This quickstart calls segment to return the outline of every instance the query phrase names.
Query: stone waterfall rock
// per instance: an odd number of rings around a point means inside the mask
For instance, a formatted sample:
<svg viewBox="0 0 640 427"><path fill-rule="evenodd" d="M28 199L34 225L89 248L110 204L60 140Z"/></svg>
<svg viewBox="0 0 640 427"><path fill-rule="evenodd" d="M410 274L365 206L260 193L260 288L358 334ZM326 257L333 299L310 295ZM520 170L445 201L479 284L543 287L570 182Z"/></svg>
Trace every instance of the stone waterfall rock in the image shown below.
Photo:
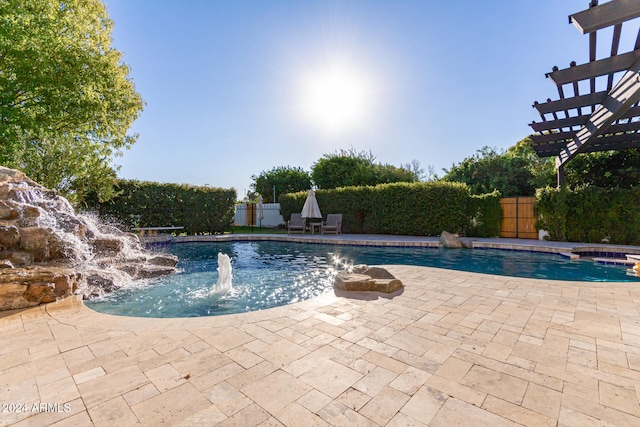
<svg viewBox="0 0 640 427"><path fill-rule="evenodd" d="M87 298L115 290L138 278L147 278L174 273L178 261L175 256L154 254L143 249L137 236L120 230L114 226L103 224L90 215L76 214L68 201L30 179L22 172L0 166L0 310L18 309L55 301L79 292Z"/></svg>
<svg viewBox="0 0 640 427"><path fill-rule="evenodd" d="M148 259L146 263L152 265L156 266L169 267L173 268L176 267L176 260L174 256L170 255L162 254L158 254Z"/></svg>
<svg viewBox="0 0 640 427"><path fill-rule="evenodd" d="M0 262L0 269L5 268L13 269L15 267L11 261L7 259L1 259Z"/></svg>
<svg viewBox="0 0 640 427"><path fill-rule="evenodd" d="M462 243L458 237L448 232L444 231L443 231L440 236L440 240L442 244L445 248L461 248L463 247Z"/></svg>
<svg viewBox="0 0 640 427"><path fill-rule="evenodd" d="M344 271L340 271L336 276L334 282L334 288L344 291L373 291L387 293L392 293L398 291L404 287L401 281L397 279L389 272L385 269L380 267L370 267L366 265L356 265L350 272Z"/></svg>
<svg viewBox="0 0 640 427"><path fill-rule="evenodd" d="M371 267L365 264L360 264L354 266L351 270L352 273L359 274L363 274L368 276L374 279L395 279L395 277L387 270L383 268L379 267Z"/></svg>
<svg viewBox="0 0 640 427"><path fill-rule="evenodd" d="M14 209L6 203L2 201L0 201L0 220L7 220L16 219L18 216L18 211Z"/></svg>
<svg viewBox="0 0 640 427"><path fill-rule="evenodd" d="M14 246L19 242L20 238L20 234L17 227L11 225L7 226L3 225L4 226L0 226L0 249L3 249Z"/></svg>
<svg viewBox="0 0 640 427"><path fill-rule="evenodd" d="M0 259L9 261L16 267L31 265L34 261L34 256L30 253L18 250L12 249L4 251L0 251Z"/></svg>
<svg viewBox="0 0 640 427"><path fill-rule="evenodd" d="M463 248L472 249L474 248L473 244L473 240L470 238L461 238L459 239Z"/></svg>
<svg viewBox="0 0 640 427"><path fill-rule="evenodd" d="M0 269L0 311L30 307L43 303L52 302L73 294L78 288L83 278L81 274L68 268L32 266L27 268Z"/></svg>
<svg viewBox="0 0 640 427"><path fill-rule="evenodd" d="M124 243L122 239L114 238L97 238L92 241L92 246L95 253L104 256L111 256L116 255L121 252L124 248Z"/></svg>

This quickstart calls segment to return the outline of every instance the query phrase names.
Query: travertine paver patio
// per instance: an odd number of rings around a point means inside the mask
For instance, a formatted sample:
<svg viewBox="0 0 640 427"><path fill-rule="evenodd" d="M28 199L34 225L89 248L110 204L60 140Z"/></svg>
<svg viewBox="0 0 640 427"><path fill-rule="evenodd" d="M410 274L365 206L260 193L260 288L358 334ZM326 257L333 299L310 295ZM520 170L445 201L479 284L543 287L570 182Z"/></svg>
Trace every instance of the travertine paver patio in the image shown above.
<svg viewBox="0 0 640 427"><path fill-rule="evenodd" d="M131 425L343 426L347 425L432 426L625 426L640 425L640 286L636 283L585 283L521 279L420 267L388 266L407 286L400 295L327 295L314 300L260 312L216 317L180 319L140 319L102 315L71 301L0 315L0 425L36 426Z"/></svg>

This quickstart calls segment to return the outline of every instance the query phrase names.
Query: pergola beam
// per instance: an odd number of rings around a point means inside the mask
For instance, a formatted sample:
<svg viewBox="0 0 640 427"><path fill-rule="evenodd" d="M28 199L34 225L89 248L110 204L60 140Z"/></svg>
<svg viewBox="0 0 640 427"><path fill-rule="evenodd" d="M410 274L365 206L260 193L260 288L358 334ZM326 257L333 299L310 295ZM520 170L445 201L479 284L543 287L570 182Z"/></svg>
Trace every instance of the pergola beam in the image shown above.
<svg viewBox="0 0 640 427"><path fill-rule="evenodd" d="M605 146L610 146L614 144L618 144L622 146L622 143L628 140L635 140L637 133L622 133L624 134L610 135L599 137L590 145L585 147L580 153L589 152L600 151L601 147ZM560 154L561 150L565 148L567 144L570 140L554 140L540 144L536 144L534 143L532 147L540 157L556 156Z"/></svg>
<svg viewBox="0 0 640 427"><path fill-rule="evenodd" d="M575 26L582 34L592 33L600 29L615 25L640 16L640 3L636 0L614 0L588 9L569 16L569 22Z"/></svg>
<svg viewBox="0 0 640 427"><path fill-rule="evenodd" d="M633 112L640 110L640 107L634 107L619 119L618 123L613 124L604 132L600 135L603 136L612 135L640 131L640 120L631 121L629 120L624 123L620 123L620 121L633 117L638 117ZM551 132L543 134L536 134L532 135L532 141L535 143L542 143L564 141L573 139L578 131L568 131L562 132L555 129ZM588 119L592 116L582 116Z"/></svg>
<svg viewBox="0 0 640 427"><path fill-rule="evenodd" d="M551 132L555 130L576 126L584 125L589 119L590 115L583 115L561 119L530 123L530 126L537 132L542 132L546 131ZM632 107L622 115L620 119L631 118L638 116L640 116L640 107Z"/></svg>
<svg viewBox="0 0 640 427"><path fill-rule="evenodd" d="M552 131L557 129L561 129L569 127L578 126L585 124L588 119L589 115L579 115L581 116L570 117L562 119L552 120L541 122L534 122L530 124L534 131L539 132L548 131Z"/></svg>
<svg viewBox="0 0 640 427"><path fill-rule="evenodd" d="M638 148L640 145L640 134L636 133L625 133L623 134L602 136L596 139L594 143L580 152L583 153L591 153L600 151L617 150L625 150L631 148ZM553 142L533 147L536 153L540 157L553 157L558 155L565 145L565 141Z"/></svg>
<svg viewBox="0 0 640 427"><path fill-rule="evenodd" d="M547 144L555 144L560 143L565 144L575 139L579 131L568 131L564 132L553 132L545 134L532 135L531 138L534 145ZM640 130L640 122L636 121L634 122L617 124L609 126L606 130L601 133L602 136L605 136L621 134L626 134Z"/></svg>
<svg viewBox="0 0 640 427"><path fill-rule="evenodd" d="M556 165L563 165L581 151L599 136L605 133L612 123L622 117L628 109L640 99L640 61L636 61L615 86L602 104L596 109L587 122L576 134L572 142L568 143L564 149L560 152L556 161Z"/></svg>
<svg viewBox="0 0 640 427"><path fill-rule="evenodd" d="M563 143L574 138L576 133L575 131L570 131L568 132L556 132L545 134L535 135L535 134L530 137L534 145L545 144Z"/></svg>
<svg viewBox="0 0 640 427"><path fill-rule="evenodd" d="M624 54L614 56L580 65L547 73L546 76L552 80L557 86L598 77L629 69L640 57L640 50L635 50Z"/></svg>
<svg viewBox="0 0 640 427"><path fill-rule="evenodd" d="M608 91L602 91L594 93L582 95L575 97L553 101L548 101L544 103L534 103L533 107L538 111L540 115L571 109L599 104L603 102L607 95Z"/></svg>
<svg viewBox="0 0 640 427"><path fill-rule="evenodd" d="M587 148L584 152L595 152L611 150L621 150L631 148L637 148L640 144L640 134L615 135L601 138L602 142L598 141L592 146Z"/></svg>
<svg viewBox="0 0 640 427"><path fill-rule="evenodd" d="M621 35L622 25L621 23L615 25L613 34L611 51L610 56L616 56L618 52L619 44ZM608 75L607 87L607 91L611 91L613 84L613 80L614 74L612 73Z"/></svg>
<svg viewBox="0 0 640 427"><path fill-rule="evenodd" d="M590 146L585 148L581 153L597 152L613 150L621 150L640 147L640 134L626 134L605 136L599 138ZM533 146L534 150L539 157L556 157L565 145L565 141L537 146Z"/></svg>

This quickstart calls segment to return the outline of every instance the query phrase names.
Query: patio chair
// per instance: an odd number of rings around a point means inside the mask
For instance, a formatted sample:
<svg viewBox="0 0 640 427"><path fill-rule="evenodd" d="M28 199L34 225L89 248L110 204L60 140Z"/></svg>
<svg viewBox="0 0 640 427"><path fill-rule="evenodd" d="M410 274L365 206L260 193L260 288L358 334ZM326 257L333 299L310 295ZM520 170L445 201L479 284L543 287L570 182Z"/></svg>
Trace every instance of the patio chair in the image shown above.
<svg viewBox="0 0 640 427"><path fill-rule="evenodd" d="M293 232L301 232L303 235L305 230L306 224L306 219L302 217L300 213L292 213L290 219L287 223L288 233L289 234Z"/></svg>
<svg viewBox="0 0 640 427"><path fill-rule="evenodd" d="M334 233L335 234L341 234L342 214L328 214L326 221L322 223L321 228L321 233L324 234Z"/></svg>

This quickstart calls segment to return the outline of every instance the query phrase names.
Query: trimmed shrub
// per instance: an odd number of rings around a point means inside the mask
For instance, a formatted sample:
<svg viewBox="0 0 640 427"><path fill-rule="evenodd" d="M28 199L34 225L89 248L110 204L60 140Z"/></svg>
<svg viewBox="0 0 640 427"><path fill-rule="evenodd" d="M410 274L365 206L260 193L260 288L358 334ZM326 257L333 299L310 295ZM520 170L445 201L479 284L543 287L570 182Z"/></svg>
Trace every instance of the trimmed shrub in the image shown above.
<svg viewBox="0 0 640 427"><path fill-rule="evenodd" d="M117 184L119 195L104 203L96 203L88 208L97 210L100 216L113 220L129 228L144 227L183 226L186 234L220 233L231 229L235 211L236 190L232 189L173 184L165 184L132 180L120 180Z"/></svg>
<svg viewBox="0 0 640 427"><path fill-rule="evenodd" d="M491 193L480 195L470 195L468 215L469 219L469 226L465 233L469 236L482 237L499 237L501 229L502 212L500 204L501 194L497 190Z"/></svg>
<svg viewBox="0 0 640 427"><path fill-rule="evenodd" d="M606 237L611 243L629 245L640 245L640 217L637 213L637 208L640 204L640 188L622 189L606 189L590 186L585 186L574 190L549 188L539 189L536 195L536 206L539 217L538 229L543 229L549 232L551 240L566 241L574 241L599 243Z"/></svg>
<svg viewBox="0 0 640 427"><path fill-rule="evenodd" d="M365 233L380 234L438 236L443 231L463 234L472 230L490 234L497 228L499 234L501 216L499 209L499 195L472 202L467 185L458 183L436 182L427 183L396 183L357 187L343 187L331 190L316 190L316 198L325 216L330 213L342 213L343 217L342 228L343 232L360 234ZM290 218L291 213L301 212L308 192L297 192L280 196L281 213L286 220ZM471 211L476 221L476 228L470 227ZM498 216L494 215L497 204Z"/></svg>

